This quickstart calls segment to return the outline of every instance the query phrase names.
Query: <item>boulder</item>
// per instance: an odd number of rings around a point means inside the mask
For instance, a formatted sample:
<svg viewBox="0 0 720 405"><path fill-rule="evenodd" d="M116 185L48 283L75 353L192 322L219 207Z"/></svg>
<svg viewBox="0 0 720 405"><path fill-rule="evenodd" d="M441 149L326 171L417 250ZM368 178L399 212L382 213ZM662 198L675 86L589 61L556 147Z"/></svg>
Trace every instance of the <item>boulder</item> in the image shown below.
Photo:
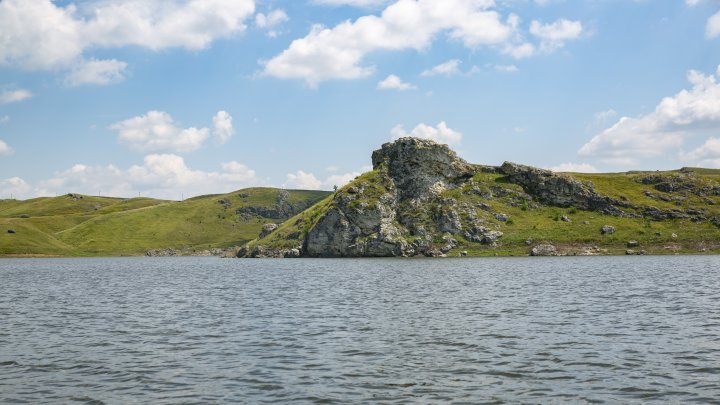
<svg viewBox="0 0 720 405"><path fill-rule="evenodd" d="M603 225L603 227L601 229L601 233L604 235L608 234L612 234L616 232L616 228L614 226L608 225Z"/></svg>
<svg viewBox="0 0 720 405"><path fill-rule="evenodd" d="M627 245L628 248L635 248L640 246L639 242L634 240L629 240L631 241L628 241L626 245Z"/></svg>
<svg viewBox="0 0 720 405"><path fill-rule="evenodd" d="M557 251L555 246L546 242L545 244L539 244L535 246L531 249L530 256L557 256Z"/></svg>

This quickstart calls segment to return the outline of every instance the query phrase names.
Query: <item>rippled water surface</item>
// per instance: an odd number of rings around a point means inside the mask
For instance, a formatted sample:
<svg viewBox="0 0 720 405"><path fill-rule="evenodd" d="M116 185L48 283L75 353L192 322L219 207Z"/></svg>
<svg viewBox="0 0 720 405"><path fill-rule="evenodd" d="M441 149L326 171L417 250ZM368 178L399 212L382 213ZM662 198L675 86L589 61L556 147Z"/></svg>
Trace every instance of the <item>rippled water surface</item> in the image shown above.
<svg viewBox="0 0 720 405"><path fill-rule="evenodd" d="M224 260L212 258L149 258L0 260L0 402L53 403L449 403L720 403L720 256L622 257L407 260Z"/></svg>

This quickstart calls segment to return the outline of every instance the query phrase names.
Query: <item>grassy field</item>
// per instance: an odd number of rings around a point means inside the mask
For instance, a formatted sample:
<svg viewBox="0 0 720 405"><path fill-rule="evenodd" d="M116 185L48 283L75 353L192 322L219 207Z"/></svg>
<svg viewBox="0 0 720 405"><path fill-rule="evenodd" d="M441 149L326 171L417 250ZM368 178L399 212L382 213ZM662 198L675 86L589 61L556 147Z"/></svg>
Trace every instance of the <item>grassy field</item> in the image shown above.
<svg viewBox="0 0 720 405"><path fill-rule="evenodd" d="M240 214L236 211L249 207L271 208L277 204L280 190L269 188L253 188L220 195L200 196L180 202L140 198L124 199L103 197L83 196L73 194L50 198L39 198L25 201L9 200L0 200L0 256L100 256L141 255L152 249L176 249L189 253L216 248L225 248L243 244L257 236L263 224L271 222L279 223L285 218L268 218L260 215ZM326 196L329 192L288 190L286 201L299 207L308 207Z"/></svg>

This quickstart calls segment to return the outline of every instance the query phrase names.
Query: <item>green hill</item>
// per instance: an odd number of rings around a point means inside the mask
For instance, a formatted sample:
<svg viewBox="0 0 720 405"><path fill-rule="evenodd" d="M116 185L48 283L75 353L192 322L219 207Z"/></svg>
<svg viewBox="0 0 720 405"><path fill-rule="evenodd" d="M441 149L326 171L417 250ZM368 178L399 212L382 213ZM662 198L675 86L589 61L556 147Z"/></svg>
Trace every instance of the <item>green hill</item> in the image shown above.
<svg viewBox="0 0 720 405"><path fill-rule="evenodd" d="M373 152L373 171L364 174L315 206L289 220L269 235L252 241L237 253L242 257L317 256L324 257L446 255L558 255L708 253L720 253L720 170L688 168L672 171L635 172L599 174L557 173L507 162L499 167L472 165L459 158L445 146L418 139L404 138Z"/></svg>
<svg viewBox="0 0 720 405"><path fill-rule="evenodd" d="M24 201L0 200L0 255L10 256L41 255L86 256L142 255L151 250L159 250L158 254L190 254L213 249L223 249L242 244L256 237L265 223L278 223L312 205L330 193L321 191L282 190L269 188L252 188L221 195L201 196L179 202L140 198L123 199L72 194L51 198L38 198Z"/></svg>

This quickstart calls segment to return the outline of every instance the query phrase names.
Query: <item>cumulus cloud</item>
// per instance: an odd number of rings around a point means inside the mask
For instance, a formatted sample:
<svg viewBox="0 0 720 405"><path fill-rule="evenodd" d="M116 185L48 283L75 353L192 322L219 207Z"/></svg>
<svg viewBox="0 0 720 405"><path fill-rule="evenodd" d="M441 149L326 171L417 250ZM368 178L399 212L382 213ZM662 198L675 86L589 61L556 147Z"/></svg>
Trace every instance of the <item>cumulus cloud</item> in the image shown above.
<svg viewBox="0 0 720 405"><path fill-rule="evenodd" d="M706 37L710 39L717 38L720 34L720 11L717 12L708 19L706 26Z"/></svg>
<svg viewBox="0 0 720 405"><path fill-rule="evenodd" d="M34 95L30 91L23 89L19 89L15 90L5 90L0 93L0 105L13 103L25 100L30 98Z"/></svg>
<svg viewBox="0 0 720 405"><path fill-rule="evenodd" d="M255 23L258 28L269 30L267 34L270 37L275 37L279 35L279 32L275 28L283 23L288 21L289 17L285 11L281 9L269 11L267 14L261 13L256 14L255 19Z"/></svg>
<svg viewBox="0 0 720 405"><path fill-rule="evenodd" d="M322 182L318 179L311 173L307 173L299 169L296 173L288 173L286 181L283 185L284 188L296 189L300 189L315 190L320 189Z"/></svg>
<svg viewBox="0 0 720 405"><path fill-rule="evenodd" d="M417 89L417 87L411 84L404 82L397 76L393 74L391 74L377 84L377 89L382 90L396 90L403 91Z"/></svg>
<svg viewBox="0 0 720 405"><path fill-rule="evenodd" d="M346 21L332 28L315 25L305 37L295 40L283 52L264 63L264 74L283 79L304 79L309 86L314 86L323 81L333 79L355 79L365 77L373 73L375 67L362 64L364 57L370 52L380 50L402 50L409 49L420 50L428 48L439 32L446 32L449 38L463 43L466 47L473 48L482 45L498 45L507 42L517 27L518 18L512 14L505 22L497 11L493 11L494 0L446 0L441 2L433 0L400 0L385 8L380 15L366 15L354 21Z"/></svg>
<svg viewBox="0 0 720 405"><path fill-rule="evenodd" d="M716 75L708 75L695 71L690 71L687 78L692 86L690 90L682 90L673 96L663 98L653 112L635 118L621 117L615 124L596 135L588 142L582 146L578 152L582 156L593 156L611 164L630 165L637 164L641 159L660 156L667 152L676 150L688 136L705 132L720 130L720 86L716 81Z"/></svg>
<svg viewBox="0 0 720 405"><path fill-rule="evenodd" d="M216 39L230 36L243 31L246 27L244 21L254 13L255 7L254 0L178 0L156 1L129 0L120 2L98 1L81 2L79 6L72 4L63 6L50 0L2 0L0 6L0 65L32 70L67 69L82 61L82 55L89 48L123 47L131 45L157 50L168 48L183 48L191 50L199 50L205 48Z"/></svg>
<svg viewBox="0 0 720 405"><path fill-rule="evenodd" d="M704 144L690 152L681 154L681 159L688 161L695 161L699 166L720 167L720 138L715 137L711 137L706 140Z"/></svg>
<svg viewBox="0 0 720 405"><path fill-rule="evenodd" d="M127 63L113 59L107 60L101 60L92 59L77 64L69 71L64 83L69 86L77 86L86 84L103 85L120 82L124 79L124 72L127 67Z"/></svg>
<svg viewBox="0 0 720 405"><path fill-rule="evenodd" d="M587 173L597 173L598 171L595 167L587 163L576 163L568 162L566 163L562 163L556 166L550 167L547 169L557 172L564 172Z"/></svg>
<svg viewBox="0 0 720 405"><path fill-rule="evenodd" d="M582 23L578 21L573 21L565 19L561 19L549 24L543 24L536 20L532 21L530 28L530 33L541 40L540 50L546 52L550 52L563 47L566 41L579 38L583 30Z"/></svg>
<svg viewBox="0 0 720 405"><path fill-rule="evenodd" d="M314 190L331 190L336 186L341 187L348 183L361 174L358 172L352 172L348 173L331 175L323 180L318 179L313 173L310 173L300 170L296 172L287 174L286 182L283 184L283 188Z"/></svg>
<svg viewBox="0 0 720 405"><path fill-rule="evenodd" d="M110 128L118 131L118 141L137 151L145 152L150 151L166 151L187 152L199 149L209 135L209 128L181 128L177 126L173 119L168 113L160 111L149 111L147 114L135 117L113 124Z"/></svg>
<svg viewBox="0 0 720 405"><path fill-rule="evenodd" d="M14 151L6 142L1 139L0 140L0 156L5 155L11 155L15 152Z"/></svg>
<svg viewBox="0 0 720 405"><path fill-rule="evenodd" d="M10 117L7 115L3 115L5 116L0 117L0 124L6 124L10 122Z"/></svg>
<svg viewBox="0 0 720 405"><path fill-rule="evenodd" d="M388 3L390 0L313 0L314 4L322 5L335 6L343 6L364 7L377 6Z"/></svg>
<svg viewBox="0 0 720 405"><path fill-rule="evenodd" d="M534 55L536 51L535 45L527 42L517 44L509 44L504 47L503 52L504 53L509 55L516 59L522 59L530 57Z"/></svg>
<svg viewBox="0 0 720 405"><path fill-rule="evenodd" d="M444 143L452 145L459 144L462 139L462 134L458 131L452 129L448 127L445 121L441 121L435 127L427 125L423 123L418 124L412 131L407 132L402 125L397 125L391 129L391 139L393 140L405 137L413 137L433 140L440 143Z"/></svg>
<svg viewBox="0 0 720 405"><path fill-rule="evenodd" d="M228 112L221 110L213 117L213 134L220 143L224 143L228 140L234 135L235 131L232 122L232 118Z"/></svg>
<svg viewBox="0 0 720 405"><path fill-rule="evenodd" d="M278 10L273 10L266 14L260 13L256 14L255 20L256 24L259 28L272 28L280 24L289 20L287 13L281 9L276 9Z"/></svg>
<svg viewBox="0 0 720 405"><path fill-rule="evenodd" d="M426 70L421 73L421 76L427 77L440 75L449 76L455 75L460 73L459 66L461 61L457 59L453 59L435 66L433 68Z"/></svg>
<svg viewBox="0 0 720 405"><path fill-rule="evenodd" d="M6 198L23 199L28 198L31 194L32 188L26 181L19 177L13 177L5 179L0 179L0 198Z"/></svg>
<svg viewBox="0 0 720 405"><path fill-rule="evenodd" d="M152 154L145 157L142 164L123 169L113 165L102 166L74 165L68 169L57 173L52 178L39 182L36 188L27 187L25 194L38 195L51 195L75 192L86 194L101 194L110 196L131 197L139 194L158 198L179 199L181 195L189 196L213 193L224 193L261 183L253 170L235 161L223 163L221 171L209 171L195 170L189 167L181 156L170 154Z"/></svg>

